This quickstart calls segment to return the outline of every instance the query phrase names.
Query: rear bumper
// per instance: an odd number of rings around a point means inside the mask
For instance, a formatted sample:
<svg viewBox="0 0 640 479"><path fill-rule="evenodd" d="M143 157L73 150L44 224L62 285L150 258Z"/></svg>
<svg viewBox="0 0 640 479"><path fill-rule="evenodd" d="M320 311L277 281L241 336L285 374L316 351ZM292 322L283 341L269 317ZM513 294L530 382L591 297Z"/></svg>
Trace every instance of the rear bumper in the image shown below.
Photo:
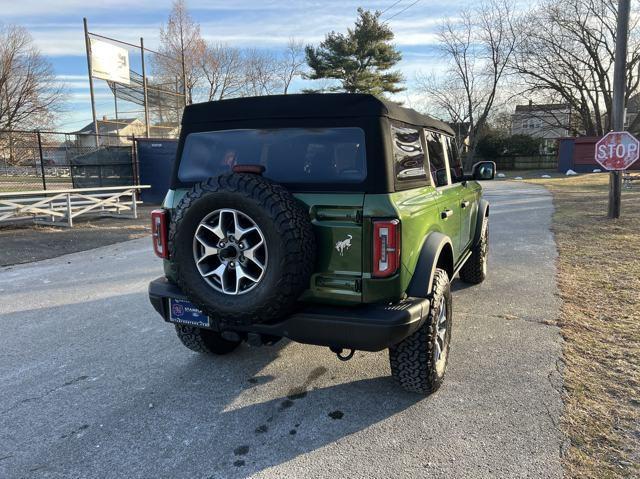
<svg viewBox="0 0 640 479"><path fill-rule="evenodd" d="M211 329L219 331L233 331L243 333L253 333L287 338L302 343L340 348L370 351L379 351L398 343L418 329L427 313L430 300L423 298L409 298L393 305L365 305L354 307L309 306L305 307L276 323L241 326L224 324L211 317ZM170 321L169 314L169 298L188 300L180 289L163 276L151 282L149 286L149 298L155 309L166 321Z"/></svg>

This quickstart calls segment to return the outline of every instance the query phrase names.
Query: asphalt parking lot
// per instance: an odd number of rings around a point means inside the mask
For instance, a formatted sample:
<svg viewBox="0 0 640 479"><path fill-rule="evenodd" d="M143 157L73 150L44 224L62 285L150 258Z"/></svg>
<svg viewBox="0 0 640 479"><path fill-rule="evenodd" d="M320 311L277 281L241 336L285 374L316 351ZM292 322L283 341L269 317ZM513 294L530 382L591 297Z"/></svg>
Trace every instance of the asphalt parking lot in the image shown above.
<svg viewBox="0 0 640 479"><path fill-rule="evenodd" d="M551 196L541 187L498 181L485 185L491 209L489 278L480 286L468 287L456 282L454 297L454 327L449 368L443 388L428 399L401 391L390 378L387 353L358 353L350 362L340 362L325 348L282 342L274 347L253 348L243 345L236 353L223 357L202 357L182 347L169 324L164 323L151 307L146 296L147 282L161 274L161 263L152 254L149 239L140 239L35 263L0 269L0 442L0 477L179 477L202 478L262 477L269 478L330 477L452 477L457 478L562 477L560 458L563 442L557 426L561 411L559 361L561 347L559 331L553 324L559 309L555 283L555 245L549 229L552 210Z"/></svg>

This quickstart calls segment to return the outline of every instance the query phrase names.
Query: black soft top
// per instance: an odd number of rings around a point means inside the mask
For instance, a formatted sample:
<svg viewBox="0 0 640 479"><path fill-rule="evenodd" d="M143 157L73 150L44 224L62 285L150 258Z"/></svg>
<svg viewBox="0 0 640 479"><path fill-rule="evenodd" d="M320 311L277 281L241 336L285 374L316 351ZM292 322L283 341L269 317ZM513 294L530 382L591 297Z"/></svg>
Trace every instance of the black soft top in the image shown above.
<svg viewBox="0 0 640 479"><path fill-rule="evenodd" d="M367 94L329 93L325 94L296 94L238 98L194 104L185 108L182 120L184 126L215 122L251 120L268 120L325 118L385 117L403 122L436 130L448 135L454 136L453 130L445 123L411 109L400 106L395 103Z"/></svg>

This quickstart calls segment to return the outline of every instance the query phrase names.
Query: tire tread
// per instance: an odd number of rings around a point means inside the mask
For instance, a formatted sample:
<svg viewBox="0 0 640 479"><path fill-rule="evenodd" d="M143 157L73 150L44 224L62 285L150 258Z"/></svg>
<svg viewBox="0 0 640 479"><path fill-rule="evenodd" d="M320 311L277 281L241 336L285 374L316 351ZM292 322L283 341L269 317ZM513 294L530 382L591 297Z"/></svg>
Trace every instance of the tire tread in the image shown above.
<svg viewBox="0 0 640 479"><path fill-rule="evenodd" d="M437 325L437 308L433 305L439 305L443 295L450 295L449 277L443 269L437 269L435 273L428 314L422 326L412 334L396 345L389 348L389 358L392 375L402 388L408 391L427 395L436 391L440 387L445 375L438 376L434 359L433 348Z"/></svg>
<svg viewBox="0 0 640 479"><path fill-rule="evenodd" d="M488 244L488 218L485 218L483 228L480 239L477 244L473 246L471 256L460 269L459 276L462 281L469 284L480 284L486 279L486 273L483 264L487 260L486 255L487 250L485 246Z"/></svg>

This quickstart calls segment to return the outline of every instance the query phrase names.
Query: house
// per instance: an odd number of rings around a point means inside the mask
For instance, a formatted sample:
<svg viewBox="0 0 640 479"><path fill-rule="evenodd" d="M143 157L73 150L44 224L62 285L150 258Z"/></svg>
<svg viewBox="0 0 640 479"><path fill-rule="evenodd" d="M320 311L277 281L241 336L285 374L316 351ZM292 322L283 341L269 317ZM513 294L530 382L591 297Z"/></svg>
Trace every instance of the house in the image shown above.
<svg viewBox="0 0 640 479"><path fill-rule="evenodd" d="M628 101L626 107L625 112L625 116L624 129L627 130L637 137L640 133L640 94L638 93L631 96Z"/></svg>
<svg viewBox="0 0 640 479"><path fill-rule="evenodd" d="M131 145L133 136L138 137L147 137L145 123L136 118L128 118L110 119L105 116L102 119L97 121L99 139L98 144L101 146L126 146ZM149 136L152 138L177 138L179 134L179 124L171 122L152 124L149 129ZM76 136L79 147L95 147L95 129L92 121L79 131L73 132Z"/></svg>
<svg viewBox="0 0 640 479"><path fill-rule="evenodd" d="M146 136L146 131L144 123L136 118L128 118L110 119L105 116L101 120L97 120L98 132L98 145L103 146L126 146L131 145L132 141L131 139L133 135L142 137ZM97 146L95 138L96 134L93 121L81 129L73 133L76 135L78 146L89 148Z"/></svg>
<svg viewBox="0 0 640 479"><path fill-rule="evenodd" d="M149 132L151 138L161 138L170 139L179 137L179 124L174 122L163 122L150 125Z"/></svg>
<svg viewBox="0 0 640 479"><path fill-rule="evenodd" d="M571 111L569 105L565 104L535 104L530 100L528 105L516 105L515 112L511 117L511 135L526 135L543 140L542 153L548 153L554 150L558 139L569 135L569 127L571 119Z"/></svg>

